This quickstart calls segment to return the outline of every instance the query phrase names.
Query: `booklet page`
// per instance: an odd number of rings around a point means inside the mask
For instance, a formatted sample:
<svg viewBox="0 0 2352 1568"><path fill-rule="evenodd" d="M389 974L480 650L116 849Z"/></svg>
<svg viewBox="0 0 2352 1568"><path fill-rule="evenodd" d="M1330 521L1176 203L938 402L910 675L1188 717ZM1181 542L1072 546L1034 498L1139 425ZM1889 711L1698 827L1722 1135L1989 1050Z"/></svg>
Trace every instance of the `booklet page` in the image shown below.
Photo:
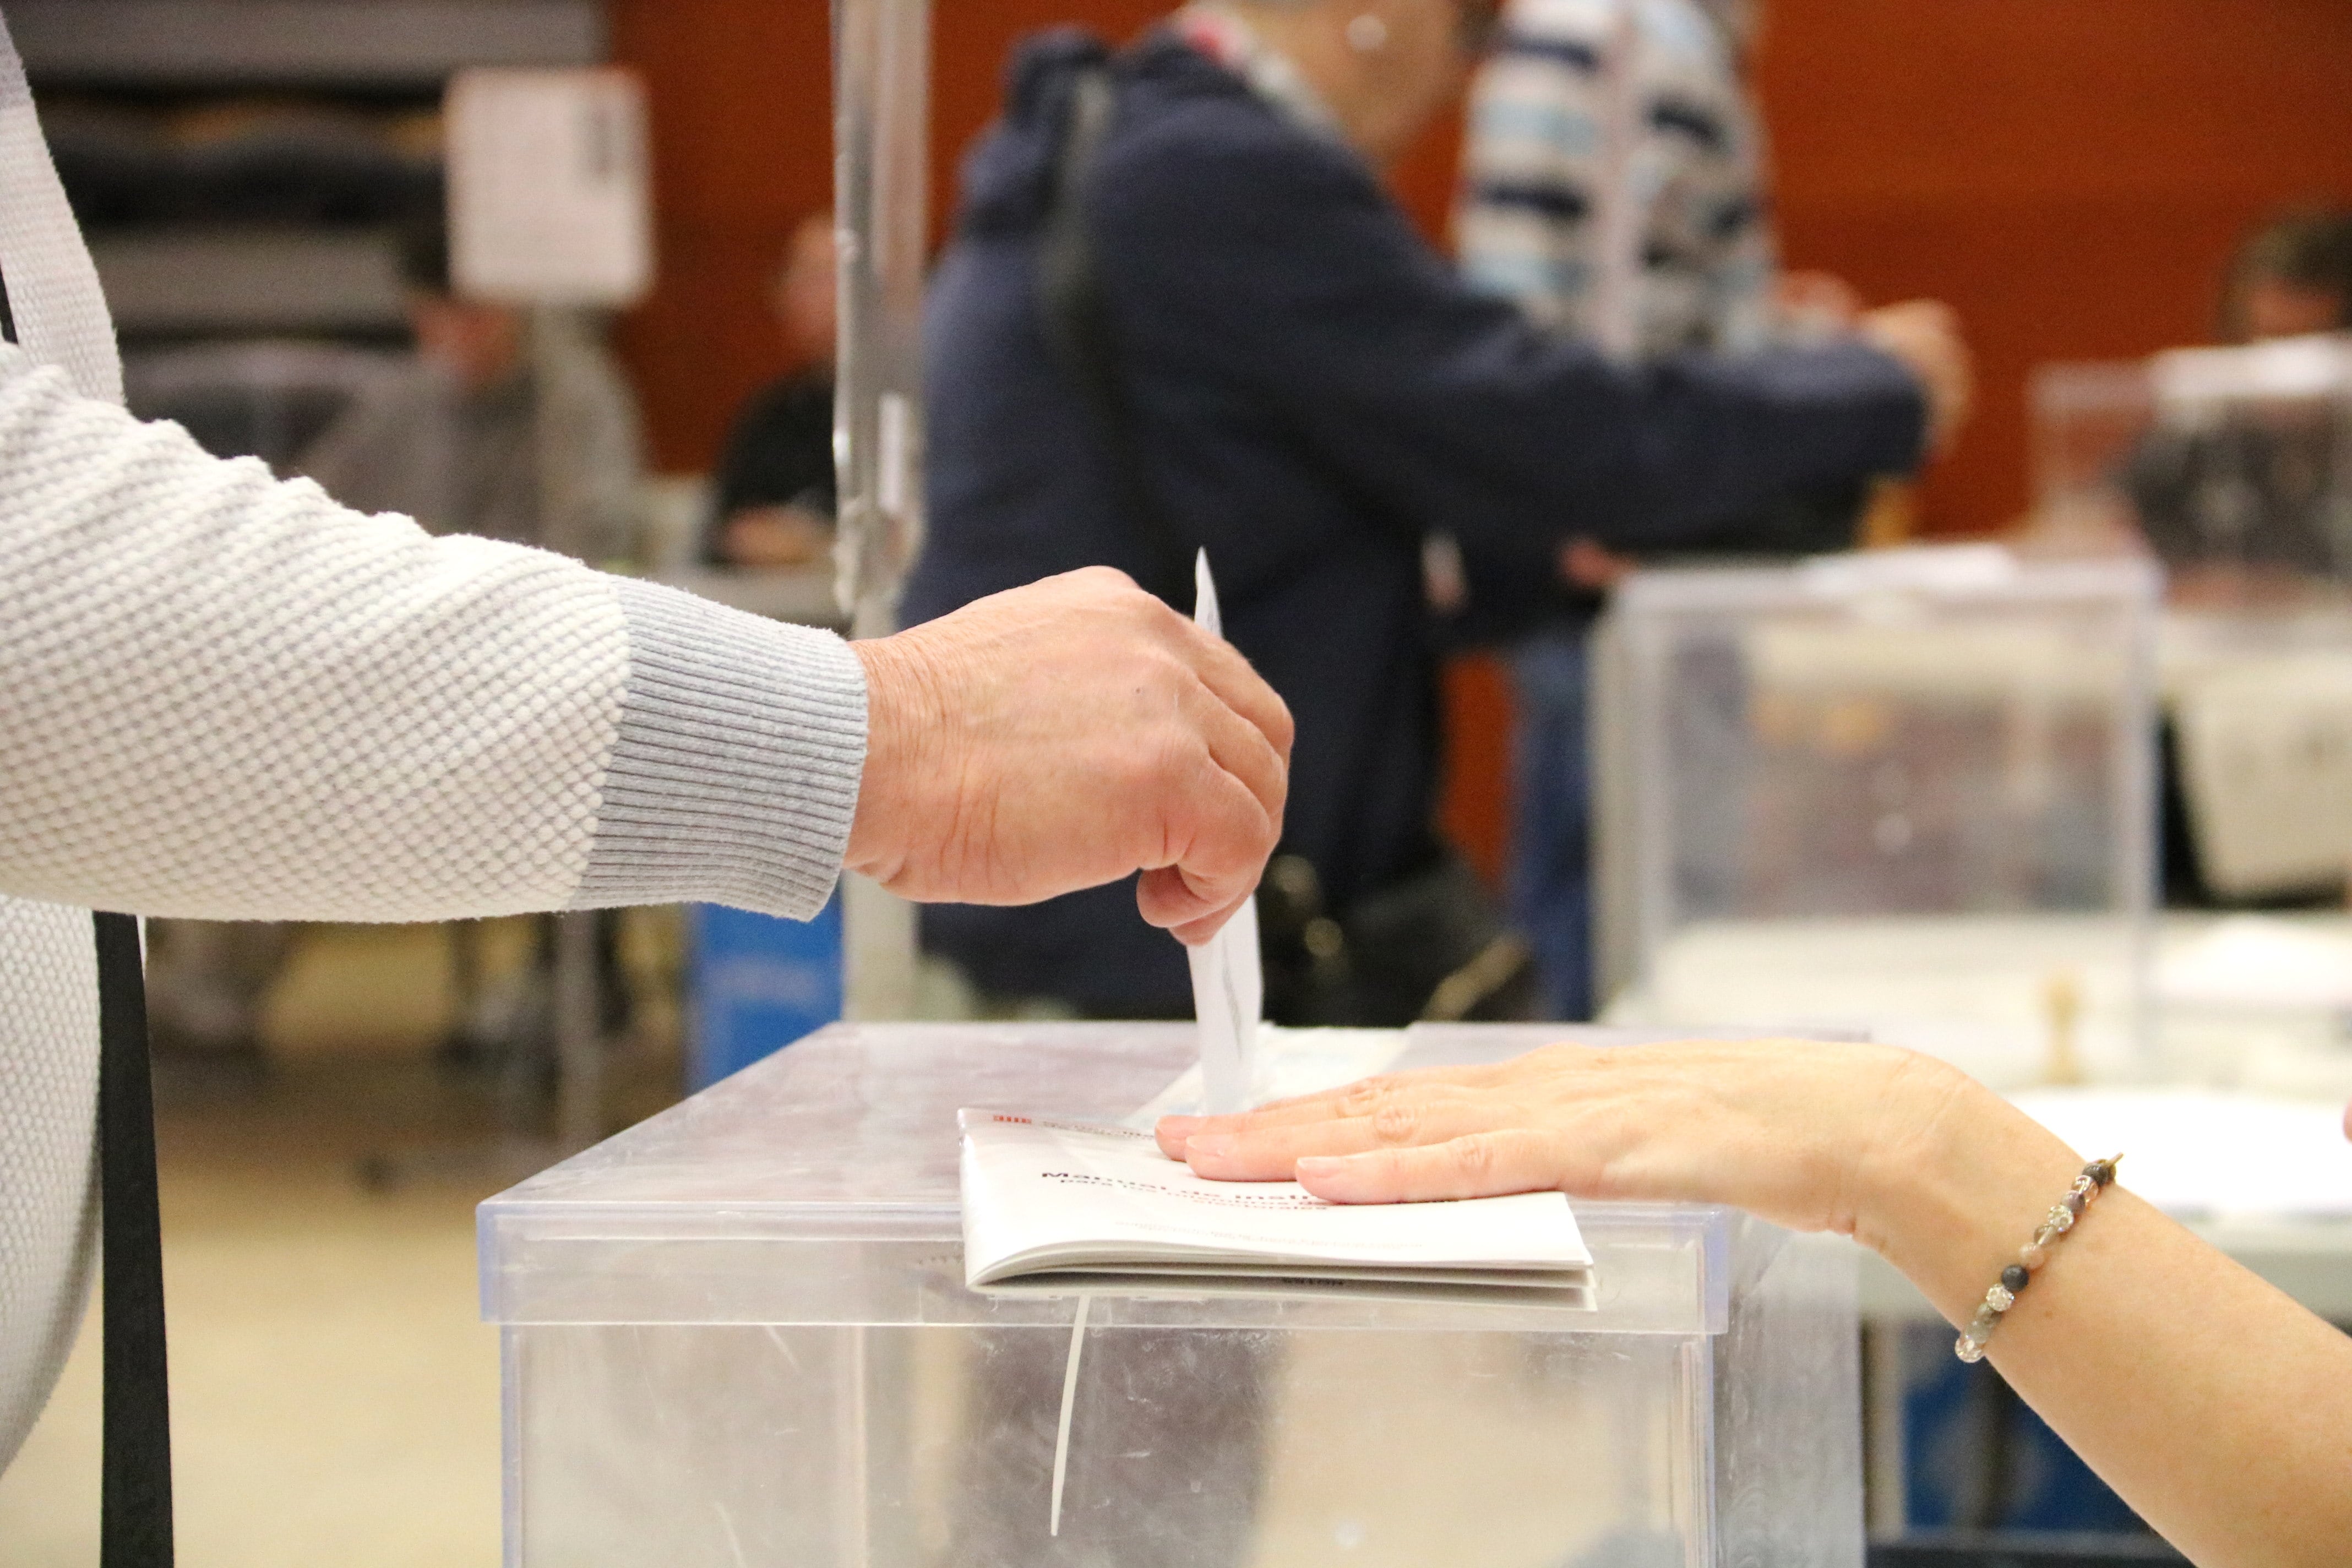
<svg viewBox="0 0 2352 1568"><path fill-rule="evenodd" d="M1161 1154L1147 1131L966 1109L961 1113L966 1280L975 1287L1039 1270L1248 1276L1295 1275L1388 1279L1430 1275L1442 1282L1555 1286L1589 1269L1591 1260L1564 1195L1555 1192L1447 1203L1378 1205L1328 1205L1293 1182L1243 1184L1208 1182Z"/></svg>

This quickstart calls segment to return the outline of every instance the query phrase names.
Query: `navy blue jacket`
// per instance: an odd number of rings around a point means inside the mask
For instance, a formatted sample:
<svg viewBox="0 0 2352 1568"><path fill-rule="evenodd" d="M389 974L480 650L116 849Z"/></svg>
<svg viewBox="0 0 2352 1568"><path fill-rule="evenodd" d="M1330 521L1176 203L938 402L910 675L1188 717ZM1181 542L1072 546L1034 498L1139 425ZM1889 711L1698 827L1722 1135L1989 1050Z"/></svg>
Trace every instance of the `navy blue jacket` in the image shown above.
<svg viewBox="0 0 2352 1568"><path fill-rule="evenodd" d="M1315 863L1335 908L1416 869L1434 853L1439 632L1423 600L1422 539L1444 530L1472 552L1528 561L1573 534L1634 550L1689 543L1788 489L1910 468L1921 445L1923 404L1900 364L1858 344L1618 369L1576 341L1535 331L1508 305L1474 294L1425 243L1358 154L1287 120L1219 65L1165 33L1117 58L1118 106L1084 199L1139 438L1160 503L1213 560L1229 637L1288 703L1298 724L1284 844ZM1075 74L1106 55L1091 37L1060 30L1030 39L1014 58L1004 114L968 156L955 235L933 281L926 318L929 536L901 608L910 625L1039 576L1102 563L1143 574L1149 559L1086 409L1047 348L1034 258ZM941 907L927 912L925 938L995 991L1060 995L1097 1013L1187 1015L1187 969L1173 940L1143 926L1124 884L1023 910Z"/></svg>

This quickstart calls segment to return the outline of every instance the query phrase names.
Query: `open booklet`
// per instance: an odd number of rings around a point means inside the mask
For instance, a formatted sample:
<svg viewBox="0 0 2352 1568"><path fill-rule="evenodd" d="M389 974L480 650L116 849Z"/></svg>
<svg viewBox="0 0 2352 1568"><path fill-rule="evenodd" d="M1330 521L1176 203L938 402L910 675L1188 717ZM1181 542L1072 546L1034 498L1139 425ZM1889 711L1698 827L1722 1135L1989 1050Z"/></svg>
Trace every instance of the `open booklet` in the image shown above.
<svg viewBox="0 0 2352 1568"><path fill-rule="evenodd" d="M1058 1292L1165 1288L1290 1290L1315 1286L1408 1288L1408 1293L1449 1294L1496 1288L1553 1292L1567 1305L1586 1305L1591 1259L1564 1195L1554 1191L1457 1202L1385 1205L1332 1205L1291 1183L1211 1183L1160 1152L1149 1131L968 1109L960 1113L966 1279L975 1289L1009 1284Z"/></svg>

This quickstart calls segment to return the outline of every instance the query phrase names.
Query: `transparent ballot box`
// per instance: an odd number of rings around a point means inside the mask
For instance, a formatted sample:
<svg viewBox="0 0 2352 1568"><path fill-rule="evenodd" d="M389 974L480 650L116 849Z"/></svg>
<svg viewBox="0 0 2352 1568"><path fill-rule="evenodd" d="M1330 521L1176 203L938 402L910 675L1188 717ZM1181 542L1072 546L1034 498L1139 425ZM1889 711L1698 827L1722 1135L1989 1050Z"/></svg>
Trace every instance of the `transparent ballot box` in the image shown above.
<svg viewBox="0 0 2352 1568"><path fill-rule="evenodd" d="M2137 561L2030 564L1990 546L1826 557L1790 567L1638 573L1621 589L1601 642L1595 733L1604 989L1612 1023L1727 1024L1855 1031L1943 1055L1996 1085L2133 1070L2142 1053L2145 951L2154 878L2154 568Z"/></svg>
<svg viewBox="0 0 2352 1568"><path fill-rule="evenodd" d="M865 1568L1212 1568L1340 1563L1393 1568L1706 1568L1750 1563L1862 1568L1859 1379L1851 1247L1783 1234L1727 1210L1654 1205L1580 1204L1576 1213L1595 1262L1590 1306L1330 1294L1089 1294L1082 1325L1076 1297L975 1294L962 1284L955 1110L970 1104L1118 1121L1136 1114L1196 1058L1190 1025L835 1025L483 1205L479 1221L484 1313L500 1326L504 1358L507 1552L509 1565ZM1447 1026L1388 1037L1381 1058L1436 1064L1493 1059L1576 1031Z"/></svg>
<svg viewBox="0 0 2352 1568"><path fill-rule="evenodd" d="M2342 888L2352 854L2352 333L2281 339L2237 347L2173 351L2143 361L2042 365L2031 393L2036 500L2027 536L2037 548L2061 552L2137 550L2165 564L2172 611L2162 637L2162 681L2198 892L2223 901L2307 897Z"/></svg>
<svg viewBox="0 0 2352 1568"><path fill-rule="evenodd" d="M2052 545L2070 548L2124 543L2144 547L2172 570L2178 599L2200 605L2262 604L2315 594L2336 597L2352 583L2352 334L2323 334L2234 347L2173 351L2145 361L2044 365L2036 372L2031 393L2036 490L2034 532Z"/></svg>

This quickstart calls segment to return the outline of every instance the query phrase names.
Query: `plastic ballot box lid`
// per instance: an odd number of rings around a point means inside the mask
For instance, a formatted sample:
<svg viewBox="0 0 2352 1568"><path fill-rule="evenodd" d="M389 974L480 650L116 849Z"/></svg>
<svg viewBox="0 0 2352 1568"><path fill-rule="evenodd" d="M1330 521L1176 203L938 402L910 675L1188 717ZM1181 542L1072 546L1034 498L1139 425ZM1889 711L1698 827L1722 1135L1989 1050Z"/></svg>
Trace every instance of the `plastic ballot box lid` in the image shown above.
<svg viewBox="0 0 2352 1568"><path fill-rule="evenodd" d="M1067 1322L1068 1300L973 1292L963 1284L957 1110L965 1106L1108 1121L1127 1121L1165 1096L1197 1058L1190 1024L835 1025L480 1205L478 1229L483 1316L500 1324L1025 1325ZM1595 1259L1589 1307L1513 1302L1506 1290L1471 1301L1294 1295L1097 1295L1093 1322L1198 1327L1359 1328L1706 1335L1724 1332L1738 1281L1768 1268L1780 1234L1726 1208L1655 1204L1579 1202L1575 1216ZM1559 1039L1607 1045L1643 1037L1627 1032L1565 1026L1418 1026L1401 1035L1353 1039L1352 1058L1404 1067L1493 1061Z"/></svg>

